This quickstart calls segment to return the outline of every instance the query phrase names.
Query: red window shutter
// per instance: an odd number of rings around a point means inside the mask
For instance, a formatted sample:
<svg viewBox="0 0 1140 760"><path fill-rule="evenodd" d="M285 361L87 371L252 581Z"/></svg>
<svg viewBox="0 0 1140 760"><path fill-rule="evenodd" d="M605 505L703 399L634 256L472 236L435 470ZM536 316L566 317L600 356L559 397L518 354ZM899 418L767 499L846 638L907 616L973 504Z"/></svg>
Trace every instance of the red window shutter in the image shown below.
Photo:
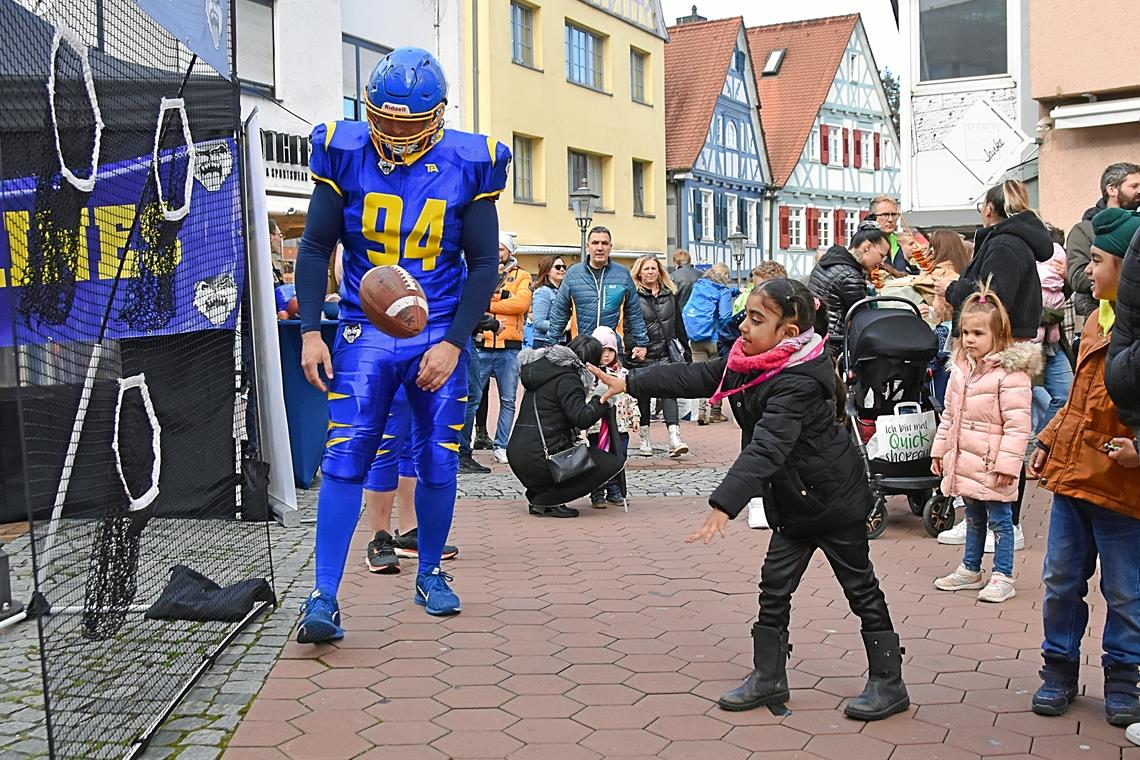
<svg viewBox="0 0 1140 760"><path fill-rule="evenodd" d="M860 221L864 220L871 215L868 210L860 210L859 217Z"/></svg>
<svg viewBox="0 0 1140 760"><path fill-rule="evenodd" d="M845 226L846 214L845 210L836 208L834 212L833 223L833 230L832 237L835 244L846 245L845 234Z"/></svg>
<svg viewBox="0 0 1140 760"><path fill-rule="evenodd" d="M853 159L853 166L856 168L861 168L862 155L862 139L863 135L860 129L855 129L854 132Z"/></svg>
<svg viewBox="0 0 1140 760"><path fill-rule="evenodd" d="M849 129L844 127L842 131L843 149L843 166L850 166L850 156L849 133Z"/></svg>
<svg viewBox="0 0 1140 760"><path fill-rule="evenodd" d="M808 208L805 214L806 220L805 247L810 250L818 247L818 226L817 224L818 210L813 208Z"/></svg>
<svg viewBox="0 0 1140 760"><path fill-rule="evenodd" d="M789 209L785 206L780 206L779 211L779 240L781 249L788 249L790 242L789 215Z"/></svg>
<svg viewBox="0 0 1140 760"><path fill-rule="evenodd" d="M822 164L826 165L830 163L829 146L829 129L827 125L820 125L820 160Z"/></svg>
<svg viewBox="0 0 1140 760"><path fill-rule="evenodd" d="M876 170L880 169L881 161L881 142L879 133L875 131L874 136L873 152L874 154L874 163L873 168Z"/></svg>

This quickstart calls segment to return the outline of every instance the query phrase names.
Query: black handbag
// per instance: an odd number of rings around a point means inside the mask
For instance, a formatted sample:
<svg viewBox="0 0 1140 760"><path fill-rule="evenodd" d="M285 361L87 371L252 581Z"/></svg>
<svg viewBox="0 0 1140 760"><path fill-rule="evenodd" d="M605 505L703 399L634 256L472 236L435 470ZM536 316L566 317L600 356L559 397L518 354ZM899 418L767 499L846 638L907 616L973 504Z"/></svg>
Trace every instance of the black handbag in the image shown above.
<svg viewBox="0 0 1140 760"><path fill-rule="evenodd" d="M548 463L552 479L556 483L561 483L587 473L594 469L596 464L590 456L588 447L580 442L563 451L552 454L548 451L546 440L542 428L541 418L538 413L536 397L532 395L532 403L534 407L536 420L543 451Z"/></svg>
<svg viewBox="0 0 1140 760"><path fill-rule="evenodd" d="M678 338L673 338L667 341L667 347L670 361L673 363L686 363L684 348Z"/></svg>

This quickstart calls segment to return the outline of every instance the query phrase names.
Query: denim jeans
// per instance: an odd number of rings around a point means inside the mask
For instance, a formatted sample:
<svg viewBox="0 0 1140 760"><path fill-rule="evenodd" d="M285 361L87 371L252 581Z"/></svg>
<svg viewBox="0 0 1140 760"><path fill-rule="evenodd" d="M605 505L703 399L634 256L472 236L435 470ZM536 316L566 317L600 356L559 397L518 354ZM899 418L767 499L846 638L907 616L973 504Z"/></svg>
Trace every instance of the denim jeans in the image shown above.
<svg viewBox="0 0 1140 760"><path fill-rule="evenodd" d="M1013 562L1013 541L1012 508L1009 502L983 501L965 498L965 516L967 527L965 550L962 564L968 569L974 572L981 571L981 562L986 536L987 524L995 533L994 571L1012 578Z"/></svg>
<svg viewBox="0 0 1140 760"><path fill-rule="evenodd" d="M1033 387L1033 412L1034 434L1040 433L1067 401L1073 378L1073 371L1066 355L1058 349L1053 355L1045 357L1043 385Z"/></svg>
<svg viewBox="0 0 1140 760"><path fill-rule="evenodd" d="M1079 661L1081 640L1088 625L1088 607L1085 600L1088 590L1088 581L1096 569L1096 558L1100 557L1101 590L1108 605L1102 639L1102 665L1140 665L1140 573L1137 568L1140 555L1140 520L1070 497L1054 494L1043 571L1044 591L1042 611L1044 634L1043 653L1073 661Z"/></svg>
<svg viewBox="0 0 1140 760"><path fill-rule="evenodd" d="M478 374L475 390L471 392L473 377L469 377L469 395L461 441L460 454L470 453L470 449L476 411L482 399L482 390L491 376L495 378L499 396L499 411L493 446L497 449L506 449L515 416L515 406L519 372L518 358L519 350L513 349L484 349L476 348L473 353L472 364L477 366Z"/></svg>

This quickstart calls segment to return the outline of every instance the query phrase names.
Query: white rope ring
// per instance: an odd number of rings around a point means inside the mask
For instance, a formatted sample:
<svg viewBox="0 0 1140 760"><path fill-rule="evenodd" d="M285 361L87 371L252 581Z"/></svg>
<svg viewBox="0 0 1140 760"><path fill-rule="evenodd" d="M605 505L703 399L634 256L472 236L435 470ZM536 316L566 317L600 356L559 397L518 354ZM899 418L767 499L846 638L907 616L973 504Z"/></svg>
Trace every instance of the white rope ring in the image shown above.
<svg viewBox="0 0 1140 760"><path fill-rule="evenodd" d="M196 156L196 150L192 137L185 108L184 98L167 99L163 96L159 110L152 156L153 173L160 206L164 217L168 221L177 221L183 219L190 211ZM178 112L181 123L183 136L188 152L188 164L185 181L183 206L173 209L169 208L164 198L159 168L159 144L166 112L172 110Z"/></svg>
<svg viewBox="0 0 1140 760"><path fill-rule="evenodd" d="M91 192L94 188L98 171L102 131L104 126L94 84L93 75L88 56L88 47L80 41L72 30L64 26L56 26L51 48L49 73L47 85L55 146L62 176L77 189L83 192ZM85 178L78 177L67 167L62 153L55 99L56 71L57 60L60 44L65 41L80 58L85 86L94 116L94 139L89 176Z"/></svg>
<svg viewBox="0 0 1140 760"><path fill-rule="evenodd" d="M159 479L161 467L161 427L155 413L152 401L144 374L140 373L118 381L119 387L115 413L115 423L112 443L118 475L130 502L129 511L135 511L143 509L150 505L159 495ZM150 488L137 499L131 492L125 477L119 446L120 424L123 400L127 392L133 388L138 388L151 429L151 439L153 457Z"/></svg>

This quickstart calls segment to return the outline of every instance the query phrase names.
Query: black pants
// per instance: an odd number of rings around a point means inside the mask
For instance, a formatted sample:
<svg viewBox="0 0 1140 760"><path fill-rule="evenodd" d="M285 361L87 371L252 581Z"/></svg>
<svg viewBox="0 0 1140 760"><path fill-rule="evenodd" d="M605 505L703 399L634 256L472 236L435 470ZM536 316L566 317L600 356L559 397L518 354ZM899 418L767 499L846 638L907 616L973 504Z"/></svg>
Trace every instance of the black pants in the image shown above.
<svg viewBox="0 0 1140 760"><path fill-rule="evenodd" d="M852 611L860 617L862 631L891 631L893 627L884 595L879 586L870 557L865 525L861 523L821 535L801 538L790 538L779 532L773 533L761 572L758 624L779 630L787 630L790 619L791 599L816 550L822 550L843 590Z"/></svg>
<svg viewBox="0 0 1140 760"><path fill-rule="evenodd" d="M1012 503L1012 524L1017 527L1020 523L1020 517L1026 490L1026 473L1023 465L1019 476L1018 493L1017 499Z"/></svg>
<svg viewBox="0 0 1140 760"><path fill-rule="evenodd" d="M489 379L482 390L482 394L480 404L476 412L476 431L487 431L488 419L488 410L489 384Z"/></svg>

